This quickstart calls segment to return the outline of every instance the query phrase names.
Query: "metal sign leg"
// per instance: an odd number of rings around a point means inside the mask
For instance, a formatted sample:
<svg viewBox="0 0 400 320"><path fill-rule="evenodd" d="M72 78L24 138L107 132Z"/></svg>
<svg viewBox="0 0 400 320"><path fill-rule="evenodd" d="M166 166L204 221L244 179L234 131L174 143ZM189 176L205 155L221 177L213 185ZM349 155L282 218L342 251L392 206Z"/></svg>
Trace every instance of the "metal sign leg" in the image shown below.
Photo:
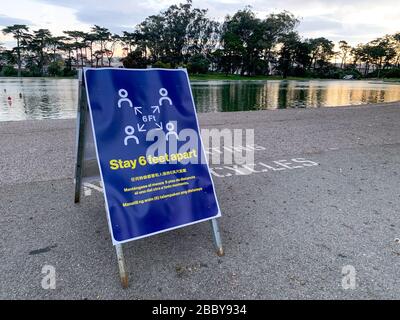
<svg viewBox="0 0 400 320"><path fill-rule="evenodd" d="M77 203L80 201L80 196L82 180L83 153L84 153L85 128L86 114L87 108L85 87L83 86L82 76L80 76L79 85L79 98L78 102L77 125L77 148L75 172L75 197L74 202Z"/></svg>
<svg viewBox="0 0 400 320"><path fill-rule="evenodd" d="M217 220L216 219L212 219L211 221L213 232L215 245L217 250L217 255L219 256L223 256L224 254L224 250L223 250L221 237Z"/></svg>
<svg viewBox="0 0 400 320"><path fill-rule="evenodd" d="M114 247L116 247L116 251L118 263L119 270L121 282L121 284L123 288L127 288L129 283L128 279L128 275L126 271L125 261L123 253L122 245L120 244L118 244Z"/></svg>
<svg viewBox="0 0 400 320"><path fill-rule="evenodd" d="M77 116L77 130L76 143L77 147L76 152L75 177L75 203L78 203L80 200L80 196L82 184L82 170L84 157L84 153L86 121L86 115L88 111L87 103L86 90L84 84L82 71L80 71L79 76L79 92ZM115 246L118 263L119 271L121 282L122 288L127 288L129 283L128 280L128 275L126 271L125 261L121 244L118 244Z"/></svg>

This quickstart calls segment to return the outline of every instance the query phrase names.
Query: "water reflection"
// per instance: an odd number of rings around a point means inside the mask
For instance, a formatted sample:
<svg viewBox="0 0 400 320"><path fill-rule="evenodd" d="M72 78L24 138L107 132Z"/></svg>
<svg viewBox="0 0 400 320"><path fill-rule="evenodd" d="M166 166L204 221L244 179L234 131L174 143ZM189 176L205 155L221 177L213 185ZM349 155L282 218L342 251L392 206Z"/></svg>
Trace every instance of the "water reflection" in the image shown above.
<svg viewBox="0 0 400 320"><path fill-rule="evenodd" d="M316 81L219 81L197 82L192 83L193 92L198 110L202 112L231 111L261 110L267 109L333 107L339 106L386 102L400 101L400 85L382 82L329 80L325 81Z"/></svg>
<svg viewBox="0 0 400 320"><path fill-rule="evenodd" d="M312 81L196 81L191 83L197 108L201 112L220 112L291 108L328 107L374 103L400 101L400 84L366 81L348 81L332 80L322 81L314 80ZM49 119L72 118L76 116L77 96L77 80L71 79L25 78L20 79L14 78L0 78L0 121L35 119Z"/></svg>
<svg viewBox="0 0 400 320"><path fill-rule="evenodd" d="M34 78L0 78L0 121L39 119L49 119L72 118L76 116L77 96L77 81L73 79L56 79Z"/></svg>

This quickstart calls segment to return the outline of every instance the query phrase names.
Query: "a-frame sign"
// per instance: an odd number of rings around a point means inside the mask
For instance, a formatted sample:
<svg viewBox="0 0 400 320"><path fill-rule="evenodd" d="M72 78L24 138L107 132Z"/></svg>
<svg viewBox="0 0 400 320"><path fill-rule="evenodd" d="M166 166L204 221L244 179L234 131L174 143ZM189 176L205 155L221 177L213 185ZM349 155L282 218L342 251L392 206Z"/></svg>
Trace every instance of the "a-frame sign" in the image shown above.
<svg viewBox="0 0 400 320"><path fill-rule="evenodd" d="M128 287L128 274L126 270L122 247L125 242L153 235L207 220L211 221L213 233L218 256L224 255L217 219L221 214L200 135L197 117L187 71L183 69L143 69L87 68L79 76L79 97L77 123L77 139L75 177L75 203L79 202L84 181L101 180L111 236L116 249L122 286Z"/></svg>

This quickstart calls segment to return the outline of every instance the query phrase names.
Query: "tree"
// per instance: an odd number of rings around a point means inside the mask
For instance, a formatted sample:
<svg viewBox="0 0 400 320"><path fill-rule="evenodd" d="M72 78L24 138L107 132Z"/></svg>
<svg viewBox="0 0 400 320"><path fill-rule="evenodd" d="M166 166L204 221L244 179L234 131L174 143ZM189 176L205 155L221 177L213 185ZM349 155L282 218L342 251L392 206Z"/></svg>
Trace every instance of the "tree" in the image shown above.
<svg viewBox="0 0 400 320"><path fill-rule="evenodd" d="M218 59L224 61L224 65L230 65L230 72L233 73L240 70L241 74L253 75L256 74L269 74L277 59L276 58L280 51L279 47L286 38L293 33L299 21L294 15L286 11L280 13L268 15L264 20L257 19L249 6L242 10L240 10L232 16L227 16L222 27L221 42L224 51L224 55Z"/></svg>
<svg viewBox="0 0 400 320"><path fill-rule="evenodd" d="M248 6L244 10L240 10L231 17L227 16L223 25L221 39L225 54L228 58L231 68L231 74L239 70L242 75L246 73L251 75L254 71L254 62L257 60L259 52L259 40L262 36L260 21L251 10Z"/></svg>
<svg viewBox="0 0 400 320"><path fill-rule="evenodd" d="M1 69L5 66L9 65L13 66L12 65L16 64L16 58L12 50L7 50L4 46L0 44L0 69Z"/></svg>
<svg viewBox="0 0 400 320"><path fill-rule="evenodd" d="M72 39L73 43L72 43L75 50L75 60L78 65L79 61L82 66L84 65L84 60L86 57L86 55L83 55L83 49L87 49L87 44L86 39L87 35L85 32L79 31L64 31L64 33L70 37Z"/></svg>
<svg viewBox="0 0 400 320"><path fill-rule="evenodd" d="M48 40L48 46L51 52L52 58L52 62L55 62L57 58L57 53L63 46L63 44L66 39L66 37L62 36L58 36L56 37L50 37Z"/></svg>
<svg viewBox="0 0 400 320"><path fill-rule="evenodd" d="M375 39L365 44L358 44L351 52L353 59L353 63L358 66L359 70L364 69L363 75L366 76L381 77L381 71L385 71L386 75L386 69L398 67L400 56L400 45L397 41L398 33L393 35L387 35L383 37ZM370 73L370 67L373 66L374 70ZM391 74L397 74L395 72Z"/></svg>
<svg viewBox="0 0 400 320"><path fill-rule="evenodd" d="M183 50L186 56L189 57L200 54L207 56L209 56L216 47L218 45L220 33L220 24L217 22L212 20L207 17L207 10L203 9L194 8L191 13L191 18L189 23L186 29L185 41L184 45Z"/></svg>
<svg viewBox="0 0 400 320"><path fill-rule="evenodd" d="M400 66L400 32L397 33L392 36L392 37L394 44L394 48L396 52L396 56L394 64L398 69Z"/></svg>
<svg viewBox="0 0 400 320"><path fill-rule="evenodd" d="M21 41L24 36L29 30L29 29L26 25L14 24L14 25L6 27L2 30L3 34L12 34L15 39L16 39L17 43L16 49L17 55L18 75L19 78L21 75L21 66L22 62L21 57Z"/></svg>
<svg viewBox="0 0 400 320"><path fill-rule="evenodd" d="M280 51L280 57L278 61L278 70L282 73L283 78L287 78L293 68L296 61L296 55L297 49L300 43L301 43L299 35L295 32L291 32L286 35L281 39L282 45Z"/></svg>
<svg viewBox="0 0 400 320"><path fill-rule="evenodd" d="M13 65L18 64L18 75L21 76L21 66L24 65L31 75L43 75L47 72L52 75L72 75L74 71L73 66L89 64L98 67L111 64L121 43L124 55L122 61L125 67L145 68L148 64L167 67L187 66L190 72L203 73L209 70L233 74L252 75L270 74L275 71L286 77L290 75L328 77L340 77L345 73L340 68L358 75L358 70L349 70L349 63L363 72L364 76L379 77L389 75L394 76L400 73L400 33L384 36L352 48L345 40L339 41L339 51L335 53L333 42L326 38L302 39L296 30L300 20L288 11L270 14L263 18L257 17L249 6L225 18L222 24L209 18L207 9L195 8L190 0L183 3L172 5L165 10L146 18L131 31L123 31L122 35L114 35L105 27L94 25L89 33L75 30L65 32L65 37L52 36L49 30L41 29L30 32L27 25L15 25L6 27L2 30L4 34L12 34L16 41L16 47L9 51L0 47L0 68L8 67L8 74L13 74ZM340 69L332 63L333 57L339 57Z"/></svg>
<svg viewBox="0 0 400 320"><path fill-rule="evenodd" d="M380 77L381 70L389 65L391 60L395 57L396 53L390 41L389 37L385 37L381 38L378 38L370 42L367 46L367 53L375 67L377 71L377 77Z"/></svg>
<svg viewBox="0 0 400 320"><path fill-rule="evenodd" d="M148 61L147 60L143 55L142 51L140 50L135 50L131 52L126 56L126 57L122 59L123 64L125 68L144 68L148 65Z"/></svg>
<svg viewBox="0 0 400 320"><path fill-rule="evenodd" d="M111 33L107 28L101 27L97 25L94 25L93 29L92 27L92 32L94 36L94 41L100 43L100 49L95 52L96 62L96 66L98 66L98 62L100 61L101 62L101 66L105 66L104 65L105 43L111 38Z"/></svg>
<svg viewBox="0 0 400 320"><path fill-rule="evenodd" d="M121 39L119 35L115 34L111 36L110 37L108 42L106 42L104 51L105 55L107 58L108 62L108 66L110 67L115 51L117 43L121 41Z"/></svg>
<svg viewBox="0 0 400 320"><path fill-rule="evenodd" d="M87 61L88 60L91 67L93 66L93 47L97 37L96 34L92 33L85 33L84 38L86 57ZM90 58L88 59L87 49L89 49L90 53L89 56Z"/></svg>
<svg viewBox="0 0 400 320"><path fill-rule="evenodd" d="M28 46L29 49L37 54L36 58L37 62L37 66L42 76L44 73L44 68L46 61L48 57L46 50L46 49L49 44L52 37L51 32L47 29L40 29L38 30L33 32L33 36L30 39Z"/></svg>
<svg viewBox="0 0 400 320"><path fill-rule="evenodd" d="M98 68L99 66L99 62L103 59L104 55L104 50L96 50L93 55L96 61L95 67Z"/></svg>
<svg viewBox="0 0 400 320"><path fill-rule="evenodd" d="M2 68L2 75L6 77L12 76L16 76L18 73L13 66L9 65L7 65Z"/></svg>
<svg viewBox="0 0 400 320"><path fill-rule="evenodd" d="M310 46L310 50L311 58L310 65L314 72L316 68L321 68L328 64L330 59L332 58L335 53L333 49L334 49L334 43L331 41L323 37L318 38L310 39L307 40Z"/></svg>
<svg viewBox="0 0 400 320"><path fill-rule="evenodd" d="M52 61L48 66L48 74L51 76L62 76L63 74L63 65L62 61Z"/></svg>
<svg viewBox="0 0 400 320"><path fill-rule="evenodd" d="M59 49L67 54L67 56L65 60L65 69L64 69L68 74L72 72L72 59L73 51L75 47L75 45L70 43L66 41L64 41L60 44Z"/></svg>
<svg viewBox="0 0 400 320"><path fill-rule="evenodd" d="M188 0L186 3L182 3L177 5L173 5L168 8L163 14L164 20L164 33L165 40L164 47L166 55L166 61L164 62L168 62L175 67L184 62L183 52L185 45L185 41L187 30L192 21L194 16L192 8L192 1Z"/></svg>
<svg viewBox="0 0 400 320"><path fill-rule="evenodd" d="M149 62L159 61L163 57L167 57L167 45L165 27L165 18L161 14L150 16L137 26L137 29L135 33L137 47L135 51L140 51L143 58L148 59ZM135 56L139 55L135 52Z"/></svg>
<svg viewBox="0 0 400 320"><path fill-rule="evenodd" d="M364 48L365 47L361 44L360 44L351 49L351 55L353 58L353 65L359 70L363 69L362 68L362 65L365 61L366 63L366 56Z"/></svg>
<svg viewBox="0 0 400 320"><path fill-rule="evenodd" d="M120 38L121 43L124 45L123 50L125 50L127 55L128 54L132 52L133 45L134 46L137 42L137 33L131 32L123 31L123 35Z"/></svg>
<svg viewBox="0 0 400 320"><path fill-rule="evenodd" d="M262 26L263 32L261 41L262 49L262 54L264 59L268 65L272 65L275 60L274 53L275 48L284 42L288 40L288 38L298 25L299 21L294 15L287 11L283 11L283 12L275 14L273 13L266 17L262 22Z"/></svg>
<svg viewBox="0 0 400 320"><path fill-rule="evenodd" d="M345 65L348 57L351 52L352 48L346 41L342 40L340 41L339 42L339 48L340 50L339 55L341 59L341 61L340 68L344 68Z"/></svg>
<svg viewBox="0 0 400 320"><path fill-rule="evenodd" d="M192 7L192 1L188 0L187 2L171 6L158 14L150 16L138 25L134 33L124 33L123 41L126 45L126 50L128 54L132 51L133 43L137 50L141 51L143 56L150 64L158 61L164 63L169 63L173 67L187 63L189 58L195 54L199 54L210 55L212 51L217 45L219 41L219 24L207 18L207 10Z"/></svg>
<svg viewBox="0 0 400 320"><path fill-rule="evenodd" d="M5 52L7 51L5 47L0 43L0 71L3 67L3 66L7 64L7 60Z"/></svg>
<svg viewBox="0 0 400 320"><path fill-rule="evenodd" d="M195 54L189 59L188 66L188 71L192 73L199 74L203 74L207 73L208 70L210 65L210 62L204 55L200 54Z"/></svg>

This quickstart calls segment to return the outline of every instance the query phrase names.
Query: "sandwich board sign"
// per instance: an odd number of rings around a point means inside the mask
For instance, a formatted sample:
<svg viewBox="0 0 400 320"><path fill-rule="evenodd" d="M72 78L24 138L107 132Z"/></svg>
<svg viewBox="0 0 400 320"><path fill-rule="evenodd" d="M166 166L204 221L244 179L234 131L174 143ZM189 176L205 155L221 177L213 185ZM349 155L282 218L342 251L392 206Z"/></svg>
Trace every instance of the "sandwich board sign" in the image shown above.
<svg viewBox="0 0 400 320"><path fill-rule="evenodd" d="M222 255L223 251L216 218L221 216L213 182L209 170L199 130L199 126L188 76L186 69L145 69L85 68L81 85L81 94L79 106L77 146L76 185L75 202L79 202L80 185L82 181L84 162L84 154L91 154L84 142L91 141L85 135L92 135L96 158L103 187L108 222L113 244L116 246L122 284L125 288L128 284L122 249L123 243L201 222L211 220L218 254ZM89 121L91 125L91 133L87 132Z"/></svg>

